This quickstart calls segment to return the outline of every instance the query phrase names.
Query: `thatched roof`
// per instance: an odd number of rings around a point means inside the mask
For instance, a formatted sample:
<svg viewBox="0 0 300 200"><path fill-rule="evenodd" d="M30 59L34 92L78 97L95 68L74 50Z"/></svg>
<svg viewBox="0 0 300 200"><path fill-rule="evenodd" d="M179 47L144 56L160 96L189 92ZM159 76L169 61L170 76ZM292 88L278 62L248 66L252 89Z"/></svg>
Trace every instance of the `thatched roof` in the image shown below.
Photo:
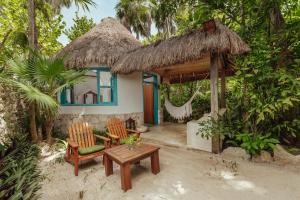
<svg viewBox="0 0 300 200"><path fill-rule="evenodd" d="M129 73L135 71L155 71L155 70L170 66L198 60L205 56L209 55L212 52L218 52L224 54L240 55L246 53L251 50L248 46L236 33L232 31L217 20L210 20L214 25L214 31L209 30L204 26L198 29L194 30L182 35L173 37L166 40L159 41L152 44L136 48L128 52L119 58L112 68L112 71L116 73Z"/></svg>
<svg viewBox="0 0 300 200"><path fill-rule="evenodd" d="M66 46L56 57L65 57L65 63L66 67L73 68L78 68L98 66L106 66L111 67L118 57L128 50L136 48L142 45L123 25L121 25L115 18L107 17L109 18L102 19L101 22L84 35L78 38Z"/></svg>

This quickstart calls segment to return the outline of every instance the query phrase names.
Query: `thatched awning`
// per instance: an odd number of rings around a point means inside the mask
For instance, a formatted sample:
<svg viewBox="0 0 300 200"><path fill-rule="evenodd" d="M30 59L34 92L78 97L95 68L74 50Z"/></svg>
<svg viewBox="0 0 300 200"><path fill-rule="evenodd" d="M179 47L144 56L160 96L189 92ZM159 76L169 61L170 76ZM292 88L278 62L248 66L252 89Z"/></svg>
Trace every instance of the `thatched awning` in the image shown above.
<svg viewBox="0 0 300 200"><path fill-rule="evenodd" d="M223 55L229 54L234 55L240 55L248 52L251 50L248 46L236 33L232 31L217 20L212 20L213 24L215 24L214 31L208 30L207 27L202 27L182 35L173 37L166 40L159 41L149 45L139 47L129 51L118 59L118 61L112 66L112 71L116 73L130 73L134 71L160 71L164 69L180 65L184 68L184 63L192 63L196 61L200 61L205 58L209 57L211 52L217 52ZM207 66L203 66L202 74L208 71L203 69L208 67Z"/></svg>
<svg viewBox="0 0 300 200"><path fill-rule="evenodd" d="M142 45L129 31L114 18L108 17L109 18L102 19L100 24L97 25L88 32L82 36L78 38L66 46L56 57L65 57L65 63L66 67L73 68L79 68L99 66L104 66L111 67L115 63L119 56L130 50L138 47Z"/></svg>

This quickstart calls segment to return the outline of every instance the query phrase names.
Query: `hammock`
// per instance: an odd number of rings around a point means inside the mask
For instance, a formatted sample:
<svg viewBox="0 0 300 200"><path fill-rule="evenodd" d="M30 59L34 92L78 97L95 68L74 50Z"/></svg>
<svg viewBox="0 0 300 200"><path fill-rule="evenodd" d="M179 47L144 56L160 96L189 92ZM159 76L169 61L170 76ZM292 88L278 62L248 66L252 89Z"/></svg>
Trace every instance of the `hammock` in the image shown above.
<svg viewBox="0 0 300 200"><path fill-rule="evenodd" d="M178 119L178 120L186 118L191 116L192 114L192 104L191 104L194 99L198 93L200 89L200 87L198 87L198 88L191 98L183 105L179 107L172 105L172 104L166 97L165 102L165 107L168 112L174 119Z"/></svg>

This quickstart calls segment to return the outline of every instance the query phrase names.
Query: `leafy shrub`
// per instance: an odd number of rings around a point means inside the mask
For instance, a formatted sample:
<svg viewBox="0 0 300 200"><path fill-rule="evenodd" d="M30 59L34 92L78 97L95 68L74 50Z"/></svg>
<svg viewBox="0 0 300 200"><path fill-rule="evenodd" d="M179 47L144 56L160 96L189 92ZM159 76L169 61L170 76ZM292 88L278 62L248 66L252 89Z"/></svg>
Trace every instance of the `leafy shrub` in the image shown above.
<svg viewBox="0 0 300 200"><path fill-rule="evenodd" d="M93 129L93 133L96 135L102 136L106 137L107 136L106 131L101 130L94 128Z"/></svg>
<svg viewBox="0 0 300 200"><path fill-rule="evenodd" d="M2 146L0 154L0 199L24 199L24 200L28 199L32 200L34 199L38 199L38 195L36 193L40 187L40 183L41 179L40 172L37 165L39 150L37 146L32 144L27 141L26 136L18 135L12 139L12 143Z"/></svg>
<svg viewBox="0 0 300 200"><path fill-rule="evenodd" d="M236 135L235 140L235 142L238 142L242 148L246 150L246 152L250 154L251 156L261 154L259 153L263 150L269 151L273 151L275 147L275 145L279 143L280 142L276 139L271 137L271 134L268 134L264 136L260 135L256 136L252 134L247 133L244 133Z"/></svg>

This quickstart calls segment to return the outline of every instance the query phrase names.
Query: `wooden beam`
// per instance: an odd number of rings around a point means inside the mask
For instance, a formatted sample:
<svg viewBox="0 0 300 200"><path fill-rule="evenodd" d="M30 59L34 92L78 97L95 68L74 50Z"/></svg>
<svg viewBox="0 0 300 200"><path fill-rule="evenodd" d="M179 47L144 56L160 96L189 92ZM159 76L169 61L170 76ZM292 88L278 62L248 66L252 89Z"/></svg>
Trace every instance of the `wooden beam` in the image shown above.
<svg viewBox="0 0 300 200"><path fill-rule="evenodd" d="M219 54L215 53L212 53L211 56L210 78L211 100L211 115L212 119L214 122L218 120L219 107L218 102L218 71L220 63L220 58ZM220 137L218 133L211 133L213 134L212 141L212 152L215 153L220 153ZM213 122L213 126L215 125ZM212 129L215 130L215 128Z"/></svg>
<svg viewBox="0 0 300 200"><path fill-rule="evenodd" d="M220 101L221 105L220 104L221 108L226 108L226 101L225 97L226 91L226 70L224 66L224 64L221 69L221 101L220 99L221 103Z"/></svg>
<svg viewBox="0 0 300 200"><path fill-rule="evenodd" d="M158 68L151 70L163 76L171 74L172 75L186 72L187 73L191 72L192 71L208 71L210 66L210 59L209 55L205 55L203 58L196 60L188 62L176 64L176 65L167 66L159 68Z"/></svg>

